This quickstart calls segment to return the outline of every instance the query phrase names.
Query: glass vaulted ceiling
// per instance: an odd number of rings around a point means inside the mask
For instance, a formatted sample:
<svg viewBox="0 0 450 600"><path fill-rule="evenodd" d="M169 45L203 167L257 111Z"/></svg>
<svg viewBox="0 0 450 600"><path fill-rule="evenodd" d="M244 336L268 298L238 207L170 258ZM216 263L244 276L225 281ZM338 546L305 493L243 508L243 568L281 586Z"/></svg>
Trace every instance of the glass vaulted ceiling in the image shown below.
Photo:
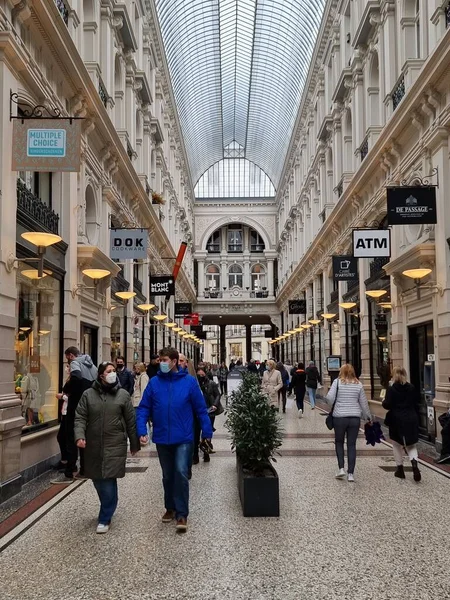
<svg viewBox="0 0 450 600"><path fill-rule="evenodd" d="M307 75L323 11L325 0L156 0L159 18L175 96L193 181L197 182L208 169L223 159L230 160L227 150L233 144L243 148L238 160L246 159L261 169L276 187L279 182Z"/></svg>

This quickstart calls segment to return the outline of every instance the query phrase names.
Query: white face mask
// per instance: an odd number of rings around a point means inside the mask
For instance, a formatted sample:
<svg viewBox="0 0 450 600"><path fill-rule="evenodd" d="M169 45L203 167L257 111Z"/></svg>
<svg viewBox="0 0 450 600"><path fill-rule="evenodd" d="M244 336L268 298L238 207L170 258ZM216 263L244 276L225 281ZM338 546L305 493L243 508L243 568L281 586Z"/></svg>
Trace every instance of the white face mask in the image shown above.
<svg viewBox="0 0 450 600"><path fill-rule="evenodd" d="M109 372L109 373L105 375L105 382L111 385L117 382L117 374L114 372Z"/></svg>

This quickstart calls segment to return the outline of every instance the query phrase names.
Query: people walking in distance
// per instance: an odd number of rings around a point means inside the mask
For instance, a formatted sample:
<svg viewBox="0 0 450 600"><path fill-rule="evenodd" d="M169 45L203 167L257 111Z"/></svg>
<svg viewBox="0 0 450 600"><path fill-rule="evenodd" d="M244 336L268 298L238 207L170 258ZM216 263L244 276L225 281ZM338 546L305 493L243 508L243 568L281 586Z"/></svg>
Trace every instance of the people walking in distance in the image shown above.
<svg viewBox="0 0 450 600"><path fill-rule="evenodd" d="M148 384L137 412L137 431L142 443L148 442L146 427L149 418L153 425L153 442L155 443L163 475L164 499L166 511L161 520L166 524L176 518L178 532L185 532L187 528L187 520L189 512L189 471L192 459L194 435L194 414L199 418L203 440L210 441L213 433L204 398L196 379L178 367L179 353L175 348L166 348L160 351L160 372Z"/></svg>
<svg viewBox="0 0 450 600"><path fill-rule="evenodd" d="M147 374L149 378L149 380L156 376L159 370L159 355L157 354L152 354L151 357L149 364L147 366Z"/></svg>
<svg viewBox="0 0 450 600"><path fill-rule="evenodd" d="M277 362L276 369L280 372L282 380L283 385L279 391L279 399L281 400L282 408L283 413L287 412L286 411L287 391L289 386L290 381L289 374L282 362Z"/></svg>
<svg viewBox="0 0 450 600"><path fill-rule="evenodd" d="M140 448L139 441L136 433L135 414L129 393L120 386L113 362L104 362L99 366L97 378L90 389L84 392L77 408L75 420L75 437L77 446L85 451L85 475L92 480L100 500L100 510L98 520L97 533L102 534L108 531L118 503L118 494L117 479L125 476L127 449L127 436L130 442L130 450L133 456Z"/></svg>
<svg viewBox="0 0 450 600"><path fill-rule="evenodd" d="M75 416L78 404L84 392L91 387L97 376L97 367L95 367L90 356L86 354L82 355L77 347L71 346L65 350L65 355L69 365L70 374L68 379L63 387L63 394L67 395L68 399L67 407L66 424L67 454L68 461L66 466L65 475L68 480L75 476L84 477L84 453L82 447L80 451L75 442L74 434ZM80 470L76 476L77 469L78 451L80 455Z"/></svg>
<svg viewBox="0 0 450 600"><path fill-rule="evenodd" d="M178 364L180 369L185 370L189 369L188 368L188 360L186 356L184 355L185 354L179 353L179 359Z"/></svg>
<svg viewBox="0 0 450 600"><path fill-rule="evenodd" d="M149 381L149 378L146 372L146 367L144 363L137 363L136 368L136 375L134 383L133 397L133 405L136 409L138 407L142 399L143 394L147 385Z"/></svg>
<svg viewBox="0 0 450 600"><path fill-rule="evenodd" d="M229 367L229 371L232 371L235 367L235 361L233 360L231 360Z"/></svg>
<svg viewBox="0 0 450 600"><path fill-rule="evenodd" d="M218 376L219 380L221 394L225 395L226 398L228 391L227 380L229 371L224 360L222 362L219 368L219 372Z"/></svg>
<svg viewBox="0 0 450 600"><path fill-rule="evenodd" d="M321 383L321 379L320 374L318 370L313 361L310 361L308 366L306 370L306 388L308 392L311 409L315 409L316 397L317 388L319 383Z"/></svg>
<svg viewBox="0 0 450 600"><path fill-rule="evenodd" d="M250 360L247 367L248 372L256 374L258 373L258 368L256 364L254 359L250 359Z"/></svg>
<svg viewBox="0 0 450 600"><path fill-rule="evenodd" d="M344 440L347 435L347 444L348 466L347 476L349 482L354 482L354 474L356 459L356 444L360 426L361 416L371 422L371 416L369 406L363 386L356 377L353 365L346 364L341 367L338 377L333 383L326 398L329 403L333 405L333 422L335 433L335 446L339 470L335 478L341 479L345 477L344 462Z"/></svg>
<svg viewBox="0 0 450 600"><path fill-rule="evenodd" d="M265 360L261 362L258 370L258 373L261 378L261 380L263 376L265 371L267 370L267 360Z"/></svg>
<svg viewBox="0 0 450 600"><path fill-rule="evenodd" d="M122 388L130 394L130 397L133 393L134 387L134 377L132 372L125 366L125 362L123 357L119 356L116 360L116 370L118 379Z"/></svg>
<svg viewBox="0 0 450 600"><path fill-rule="evenodd" d="M211 424L213 430L214 432L214 427L215 417L223 412L223 408L220 402L220 392L216 383L208 379L204 370L202 369L197 369L197 378L206 403ZM198 465L199 459L199 449L201 428L201 424L199 420L195 418L195 431L193 457L193 463ZM204 462L210 462L210 457L209 452L204 452L203 456Z"/></svg>
<svg viewBox="0 0 450 600"><path fill-rule="evenodd" d="M264 372L262 382L262 390L268 397L270 405L279 411L279 397L278 392L282 389L283 385L282 377L280 371L275 368L276 364L274 360L267 360L267 370Z"/></svg>
<svg viewBox="0 0 450 600"><path fill-rule="evenodd" d="M421 482L421 473L418 467L418 453L417 444L419 440L419 412L420 400L419 393L412 384L407 381L407 374L405 369L401 367L393 367L392 385L387 389L386 396L382 404L383 408L388 410L384 423L389 427L389 436L392 442L394 458L397 466L394 476L403 480L405 476L403 464L403 454L404 448L412 464L414 481Z"/></svg>
<svg viewBox="0 0 450 600"><path fill-rule="evenodd" d="M296 397L296 401L298 412L298 418L302 418L304 411L304 398L306 390L306 375L303 363L299 363L297 369L294 371L290 385L289 390L290 394L294 390Z"/></svg>

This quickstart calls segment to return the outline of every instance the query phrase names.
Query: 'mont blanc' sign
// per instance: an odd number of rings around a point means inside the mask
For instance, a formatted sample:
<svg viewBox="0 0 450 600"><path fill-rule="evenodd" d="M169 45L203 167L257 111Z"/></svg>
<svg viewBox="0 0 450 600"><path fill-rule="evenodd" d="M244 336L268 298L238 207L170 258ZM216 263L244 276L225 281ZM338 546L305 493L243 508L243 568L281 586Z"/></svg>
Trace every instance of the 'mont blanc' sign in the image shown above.
<svg viewBox="0 0 450 600"><path fill-rule="evenodd" d="M436 191L435 187L427 186L402 186L400 187L387 187L387 216L389 225L410 225L437 224L436 203Z"/></svg>
<svg viewBox="0 0 450 600"><path fill-rule="evenodd" d="M355 229L353 232L353 256L356 258L367 258L390 257L391 253L390 230L368 229Z"/></svg>
<svg viewBox="0 0 450 600"><path fill-rule="evenodd" d="M170 296L175 294L175 282L173 276L162 276L152 275L150 279L150 296Z"/></svg>
<svg viewBox="0 0 450 600"><path fill-rule="evenodd" d="M110 233L110 258L120 260L129 259L138 260L147 258L148 240L148 231L145 229L141 229L112 229Z"/></svg>
<svg viewBox="0 0 450 600"><path fill-rule="evenodd" d="M16 119L13 125L12 164L12 171L67 172L75 172L80 170L81 140L81 121L76 119L71 122L64 119L26 119L22 120Z"/></svg>

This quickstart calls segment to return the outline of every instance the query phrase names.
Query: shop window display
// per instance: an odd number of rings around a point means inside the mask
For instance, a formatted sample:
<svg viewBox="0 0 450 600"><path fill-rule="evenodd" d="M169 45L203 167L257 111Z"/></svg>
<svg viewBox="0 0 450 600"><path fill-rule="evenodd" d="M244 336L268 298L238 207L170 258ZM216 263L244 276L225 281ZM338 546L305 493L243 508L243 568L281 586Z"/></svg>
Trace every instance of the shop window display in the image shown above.
<svg viewBox="0 0 450 600"><path fill-rule="evenodd" d="M55 396L59 390L60 352L60 282L47 271L41 279L37 278L37 269L20 261L17 277L17 296L16 317L17 321L15 347L15 390L21 399L23 416L26 422L23 430L28 431L58 419L58 402Z"/></svg>

